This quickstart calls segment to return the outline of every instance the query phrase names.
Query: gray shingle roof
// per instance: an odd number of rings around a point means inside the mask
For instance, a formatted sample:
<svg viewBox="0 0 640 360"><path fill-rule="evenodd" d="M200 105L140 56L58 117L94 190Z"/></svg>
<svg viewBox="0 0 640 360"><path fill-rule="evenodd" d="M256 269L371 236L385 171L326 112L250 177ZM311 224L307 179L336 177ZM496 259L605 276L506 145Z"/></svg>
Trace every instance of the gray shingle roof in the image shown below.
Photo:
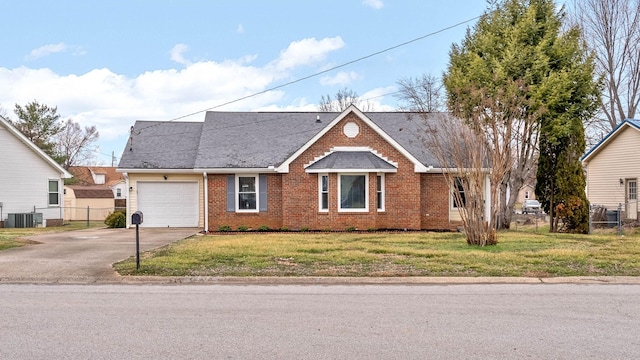
<svg viewBox="0 0 640 360"><path fill-rule="evenodd" d="M368 151L336 151L324 157L307 167L307 170L342 169L374 170L395 170L396 167L383 159Z"/></svg>
<svg viewBox="0 0 640 360"><path fill-rule="evenodd" d="M336 117L339 113L283 112L207 112L199 147L198 157L195 164L195 168L265 168L269 166L277 166L289 157L324 128ZM316 122L317 116L320 116L321 122Z"/></svg>
<svg viewBox="0 0 640 360"><path fill-rule="evenodd" d="M161 169L187 169L194 168L203 126L203 122L171 122L149 121L137 121L132 130L118 166L120 168Z"/></svg>
<svg viewBox="0 0 640 360"><path fill-rule="evenodd" d="M118 168L129 169L187 169L262 168L280 165L333 121L341 113L315 112L206 112L205 122L180 122L136 121L129 140L123 152ZM365 114L379 127L422 163L427 166L435 164L435 159L424 146L422 135L425 131L425 121L429 122L431 117L439 114L429 115L425 118L415 113L399 112L373 112ZM315 122L319 115L321 122Z"/></svg>
<svg viewBox="0 0 640 360"><path fill-rule="evenodd" d="M438 117L449 116L447 113L431 113L423 114L408 112L370 112L364 114L368 117L386 133L390 136L424 165L437 167L437 161L434 155L428 150L427 143L425 136L428 123L435 124Z"/></svg>

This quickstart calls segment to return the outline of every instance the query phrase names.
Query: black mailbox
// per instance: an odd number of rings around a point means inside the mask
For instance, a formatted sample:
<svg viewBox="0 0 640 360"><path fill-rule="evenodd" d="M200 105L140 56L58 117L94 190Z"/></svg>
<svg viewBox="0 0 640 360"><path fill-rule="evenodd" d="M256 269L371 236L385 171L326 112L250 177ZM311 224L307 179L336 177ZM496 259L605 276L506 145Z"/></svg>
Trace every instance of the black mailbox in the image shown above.
<svg viewBox="0 0 640 360"><path fill-rule="evenodd" d="M137 211L133 213L131 217L131 223L134 225L138 225L143 223L143 214L141 211Z"/></svg>

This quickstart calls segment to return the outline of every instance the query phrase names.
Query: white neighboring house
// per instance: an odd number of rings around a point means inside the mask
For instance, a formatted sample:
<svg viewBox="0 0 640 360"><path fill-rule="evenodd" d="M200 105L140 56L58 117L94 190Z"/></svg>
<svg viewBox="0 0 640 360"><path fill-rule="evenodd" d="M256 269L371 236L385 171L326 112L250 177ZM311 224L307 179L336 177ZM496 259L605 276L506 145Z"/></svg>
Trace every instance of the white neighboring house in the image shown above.
<svg viewBox="0 0 640 360"><path fill-rule="evenodd" d="M72 177L72 175L28 139L4 118L0 116L0 221L2 226L9 226L13 222L13 226L20 226L25 219L29 222L26 226L47 226L62 225L64 197L63 188L63 179Z"/></svg>

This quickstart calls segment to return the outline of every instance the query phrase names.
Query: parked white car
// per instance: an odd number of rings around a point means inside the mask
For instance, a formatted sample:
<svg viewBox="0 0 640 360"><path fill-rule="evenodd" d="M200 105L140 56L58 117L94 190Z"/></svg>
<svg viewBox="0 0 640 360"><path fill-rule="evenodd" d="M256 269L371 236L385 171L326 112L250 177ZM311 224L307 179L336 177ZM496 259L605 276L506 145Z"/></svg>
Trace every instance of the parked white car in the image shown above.
<svg viewBox="0 0 640 360"><path fill-rule="evenodd" d="M528 199L524 201L522 207L522 213L525 214L533 213L536 214L541 212L541 205L538 200Z"/></svg>

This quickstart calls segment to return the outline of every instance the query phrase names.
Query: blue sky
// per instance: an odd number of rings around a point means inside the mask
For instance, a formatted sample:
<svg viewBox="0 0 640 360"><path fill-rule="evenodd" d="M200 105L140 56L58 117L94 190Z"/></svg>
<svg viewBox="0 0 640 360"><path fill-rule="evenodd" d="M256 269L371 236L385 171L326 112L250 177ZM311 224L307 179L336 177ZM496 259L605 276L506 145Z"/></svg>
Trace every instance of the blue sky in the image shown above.
<svg viewBox="0 0 640 360"><path fill-rule="evenodd" d="M435 32L481 15L486 7L486 0L379 0L269 1L121 0L99 1L0 0L0 112L14 120L14 104L23 105L34 100L57 108L63 120L70 118L82 125L95 125L101 134L95 160L96 164L110 165L112 151L118 159L124 148L130 126L137 120L171 120L279 86ZM345 87L356 92L377 111L397 110L397 81L404 77L416 77L426 73L440 75L446 68L451 43L460 43L473 21L383 53L267 93L215 109L219 111L314 111L322 95L333 95ZM184 120L202 121L205 113L198 113Z"/></svg>

